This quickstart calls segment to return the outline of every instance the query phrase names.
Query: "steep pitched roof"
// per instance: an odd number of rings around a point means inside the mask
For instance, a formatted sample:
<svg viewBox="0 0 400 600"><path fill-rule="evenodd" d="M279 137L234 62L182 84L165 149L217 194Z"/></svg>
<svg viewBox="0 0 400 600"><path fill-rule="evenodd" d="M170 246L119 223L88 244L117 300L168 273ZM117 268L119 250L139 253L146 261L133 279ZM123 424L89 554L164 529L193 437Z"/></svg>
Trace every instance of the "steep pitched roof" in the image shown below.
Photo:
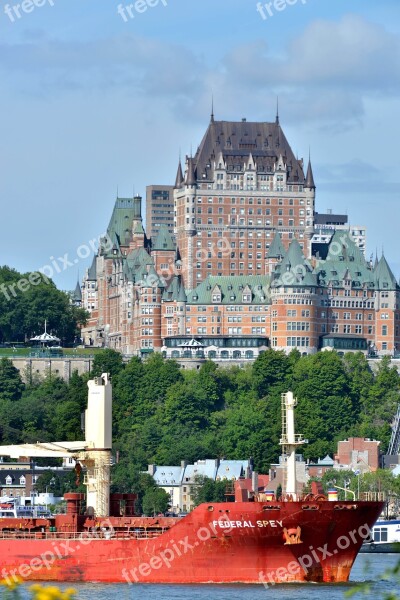
<svg viewBox="0 0 400 600"><path fill-rule="evenodd" d="M294 238L291 243L287 252L282 261L276 270L273 277L273 285L278 286L282 285L293 286L317 286L317 277L308 261L304 255L301 247L297 239ZM287 276L290 272L291 277Z"/></svg>
<svg viewBox="0 0 400 600"><path fill-rule="evenodd" d="M145 232L141 221L138 221L133 231L134 234L142 235L144 234L145 236Z"/></svg>
<svg viewBox="0 0 400 600"><path fill-rule="evenodd" d="M72 295L74 300L80 302L82 299L82 292L81 287L79 281L78 281L76 285L76 287Z"/></svg>
<svg viewBox="0 0 400 600"><path fill-rule="evenodd" d="M114 207L107 230L107 235L113 246L119 250L121 246L128 246L131 239L131 232L132 222L136 215L136 210L134 198L117 198ZM109 247L106 253L110 255L110 251Z"/></svg>
<svg viewBox="0 0 400 600"><path fill-rule="evenodd" d="M175 183L175 189L179 189L181 188L184 181L183 173L180 159L179 162L176 178Z"/></svg>
<svg viewBox="0 0 400 600"><path fill-rule="evenodd" d="M325 260L318 261L315 271L318 275L320 284L335 287L342 287L344 278L352 281L352 287L375 287L374 277L373 273L362 252L358 247L348 231L340 230L336 230L330 241L327 254Z"/></svg>
<svg viewBox="0 0 400 600"><path fill-rule="evenodd" d="M214 167L213 163L221 152L228 169L238 165L243 166L251 153L259 171L264 172L273 172L280 155L284 158L289 170L288 177L289 182L305 183L302 161L296 158L285 136L279 122L249 122L245 120L240 122L222 121L211 121L194 158L198 179L205 180L211 179Z"/></svg>
<svg viewBox="0 0 400 600"><path fill-rule="evenodd" d="M164 301L170 301L187 302L187 298L184 287L182 277L181 275L175 275L172 279L169 286L164 292L162 299Z"/></svg>
<svg viewBox="0 0 400 600"><path fill-rule="evenodd" d="M281 237L279 232L276 232L272 243L268 251L267 257L270 258L282 258L286 255L286 251L283 245Z"/></svg>
<svg viewBox="0 0 400 600"><path fill-rule="evenodd" d="M251 293L251 301L247 304L265 305L270 303L270 296L269 292L270 286L270 276L251 275L247 276L209 276L194 289L186 292L188 303L199 304L213 304L213 292L218 285L221 293L221 301L217 304L227 304L231 305L243 303L243 294Z"/></svg>
<svg viewBox="0 0 400 600"><path fill-rule="evenodd" d="M374 274L376 286L376 288L380 290L384 289L391 290L395 290L399 287L397 283L396 279L387 262L387 261L383 254L374 270Z"/></svg>
<svg viewBox="0 0 400 600"><path fill-rule="evenodd" d="M175 245L173 241L172 237L166 225L162 224L159 228L158 232L152 247L153 250L162 250L175 251Z"/></svg>
<svg viewBox="0 0 400 600"><path fill-rule="evenodd" d="M187 160L188 167L187 170L185 183L190 186L191 185L196 185L197 182L195 174L195 170L194 161L192 157L189 157Z"/></svg>
<svg viewBox="0 0 400 600"><path fill-rule="evenodd" d="M307 172L306 177L305 187L311 189L315 189L316 186L315 185L312 168L311 164L311 160L309 160Z"/></svg>
<svg viewBox="0 0 400 600"><path fill-rule="evenodd" d="M98 257L94 256L90 267L89 268L87 274L87 280L90 281L96 281L97 279L97 258Z"/></svg>

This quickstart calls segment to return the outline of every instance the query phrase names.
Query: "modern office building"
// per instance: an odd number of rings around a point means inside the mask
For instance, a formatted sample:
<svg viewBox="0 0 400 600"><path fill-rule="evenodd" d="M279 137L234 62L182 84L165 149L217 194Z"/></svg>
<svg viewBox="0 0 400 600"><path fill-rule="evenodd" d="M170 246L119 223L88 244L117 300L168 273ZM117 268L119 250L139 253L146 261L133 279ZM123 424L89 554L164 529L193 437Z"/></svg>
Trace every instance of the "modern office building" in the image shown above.
<svg viewBox="0 0 400 600"><path fill-rule="evenodd" d="M149 237L153 240L157 237L158 232L161 225L165 225L171 235L174 231L174 187L166 185L151 185L146 187L146 230Z"/></svg>

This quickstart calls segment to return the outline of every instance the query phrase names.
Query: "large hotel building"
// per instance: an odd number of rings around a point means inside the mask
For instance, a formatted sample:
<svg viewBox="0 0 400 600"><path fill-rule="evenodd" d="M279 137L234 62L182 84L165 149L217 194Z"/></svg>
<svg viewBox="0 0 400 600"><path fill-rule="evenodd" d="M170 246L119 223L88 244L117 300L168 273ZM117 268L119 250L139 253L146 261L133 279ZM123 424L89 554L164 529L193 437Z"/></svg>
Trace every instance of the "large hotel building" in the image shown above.
<svg viewBox="0 0 400 600"><path fill-rule="evenodd" d="M120 350L126 354L144 354L157 350L172 358L210 358L218 360L251 360L267 347L289 351L296 347L303 353L313 353L320 349L360 350L366 353L392 354L400 347L399 286L384 256L372 262L365 259L365 230L358 228L355 240L344 215L317 215L315 205L315 184L310 160L306 166L293 153L277 118L271 123L216 121L213 115L195 156L187 156L184 165L179 164L173 190L167 186L149 186L147 190L147 235L143 228L141 198L117 198L107 232L76 296L92 315L83 333L86 343ZM168 221L156 221L156 207ZM173 196L173 230L171 204L172 192Z"/></svg>

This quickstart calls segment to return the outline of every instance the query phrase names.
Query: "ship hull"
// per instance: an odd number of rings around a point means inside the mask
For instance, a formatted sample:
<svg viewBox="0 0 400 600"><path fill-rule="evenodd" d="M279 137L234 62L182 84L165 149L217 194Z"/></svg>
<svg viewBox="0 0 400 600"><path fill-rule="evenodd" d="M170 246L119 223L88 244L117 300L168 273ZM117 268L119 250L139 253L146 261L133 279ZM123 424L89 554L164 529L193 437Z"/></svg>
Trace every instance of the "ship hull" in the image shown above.
<svg viewBox="0 0 400 600"><path fill-rule="evenodd" d="M30 539L14 531L14 537L0 539L0 571L2 578L18 577L25 580L148 583L261 583L267 586L289 581L346 582L356 556L382 509L382 502L339 503L322 502L276 502L271 504L259 502L204 504L185 517L175 519L165 532L155 537L135 537L136 533L133 529L105 535L75 534L54 535L52 539ZM163 516L157 522L163 526Z"/></svg>

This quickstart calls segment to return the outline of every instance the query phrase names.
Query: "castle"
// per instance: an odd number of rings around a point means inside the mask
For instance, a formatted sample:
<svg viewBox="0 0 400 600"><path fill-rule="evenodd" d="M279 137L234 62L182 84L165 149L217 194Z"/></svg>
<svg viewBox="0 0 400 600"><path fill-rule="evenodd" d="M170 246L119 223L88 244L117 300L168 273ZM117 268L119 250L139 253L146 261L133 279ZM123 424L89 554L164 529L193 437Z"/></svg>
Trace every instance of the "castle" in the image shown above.
<svg viewBox="0 0 400 600"><path fill-rule="evenodd" d="M399 305L400 288L384 256L374 262L367 260L348 229L338 228L322 243L314 244L316 188L310 159L306 167L293 153L281 127L278 115L273 123L215 121L213 113L207 130L195 155L186 157L184 170L179 162L174 189L174 235L162 224L154 237L148 238L143 228L141 197L117 198L107 231L75 297L92 315L82 334L87 344L117 349L128 355L143 355L156 350L171 358L253 359L268 347L289 351L295 348L307 354L323 349L351 350L380 355L393 354L400 348Z"/></svg>

